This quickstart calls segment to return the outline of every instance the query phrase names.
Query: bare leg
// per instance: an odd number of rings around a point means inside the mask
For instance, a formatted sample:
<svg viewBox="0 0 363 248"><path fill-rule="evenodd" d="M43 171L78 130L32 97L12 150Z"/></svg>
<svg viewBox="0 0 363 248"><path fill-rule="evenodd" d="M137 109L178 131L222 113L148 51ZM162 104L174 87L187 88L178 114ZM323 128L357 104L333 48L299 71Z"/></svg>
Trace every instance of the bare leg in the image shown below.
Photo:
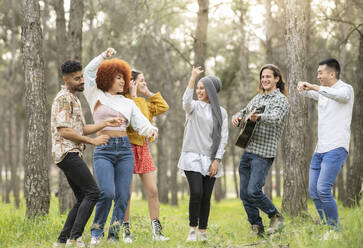
<svg viewBox="0 0 363 248"><path fill-rule="evenodd" d="M159 206L158 193L156 181L156 176L155 172L149 172L151 173L139 174L144 186L144 187L148 202L148 206L150 218L151 220L158 219L159 217Z"/></svg>

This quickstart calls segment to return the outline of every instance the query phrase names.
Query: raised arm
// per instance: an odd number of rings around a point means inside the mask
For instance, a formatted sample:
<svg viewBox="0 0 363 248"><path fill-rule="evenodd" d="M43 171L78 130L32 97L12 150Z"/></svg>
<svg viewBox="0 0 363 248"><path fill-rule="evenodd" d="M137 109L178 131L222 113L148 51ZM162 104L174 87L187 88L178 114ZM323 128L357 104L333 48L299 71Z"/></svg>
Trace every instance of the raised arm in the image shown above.
<svg viewBox="0 0 363 248"><path fill-rule="evenodd" d="M149 97L150 102L148 102L148 106L150 113L151 111L152 116L156 116L161 114L165 112L169 109L169 106L165 100L162 96L160 92L157 92Z"/></svg>
<svg viewBox="0 0 363 248"><path fill-rule="evenodd" d="M194 67L193 65L192 73L187 87L183 96L183 109L187 112L185 113L190 114L194 109L194 105L192 97L193 97L194 88L196 80L201 73L203 73L203 71L201 68L201 66L197 67Z"/></svg>
<svg viewBox="0 0 363 248"><path fill-rule="evenodd" d="M99 91L100 91L97 87L96 83L96 79L97 71L102 62L107 58L109 58L113 56L117 52L112 48L108 48L108 49L90 61L88 65L85 68L83 73L85 86L84 94L88 101L89 101L90 96L91 97Z"/></svg>

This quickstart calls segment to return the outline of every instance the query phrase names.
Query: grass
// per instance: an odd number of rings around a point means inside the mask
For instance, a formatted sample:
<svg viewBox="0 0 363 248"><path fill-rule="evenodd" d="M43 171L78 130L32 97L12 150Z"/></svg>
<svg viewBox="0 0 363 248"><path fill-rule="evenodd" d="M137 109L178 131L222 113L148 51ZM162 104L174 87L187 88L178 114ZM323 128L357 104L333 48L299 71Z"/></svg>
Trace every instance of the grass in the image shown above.
<svg viewBox="0 0 363 248"><path fill-rule="evenodd" d="M362 230L363 218L363 208L344 208L339 205L339 211L342 229L337 240L322 241L321 238L327 230L324 226L318 224L318 217L311 201L309 205L308 214L304 217L292 218L285 215L286 226L282 232L263 239L251 234L250 228L241 201L229 199L217 203L212 201L208 231L210 240L206 243L184 243L189 229L188 224L188 204L187 200L180 202L178 207L166 205L161 205L161 221L164 227L163 231L165 235L170 237L170 241L161 243L151 241L151 230L146 201L133 199L131 211L131 229L134 236L133 244L113 243L103 241L98 247L191 247L294 247L363 248L363 234ZM23 201L20 209L16 209L13 204L0 203L0 248L17 247L31 248L36 247L51 247L59 233L67 216L58 214L57 200L52 198L49 216L33 221L25 218L25 206ZM92 216L85 230L83 237L86 241L90 242L90 226L94 216ZM269 220L263 213L264 225L268 225ZM273 200L277 206L281 206L281 199Z"/></svg>

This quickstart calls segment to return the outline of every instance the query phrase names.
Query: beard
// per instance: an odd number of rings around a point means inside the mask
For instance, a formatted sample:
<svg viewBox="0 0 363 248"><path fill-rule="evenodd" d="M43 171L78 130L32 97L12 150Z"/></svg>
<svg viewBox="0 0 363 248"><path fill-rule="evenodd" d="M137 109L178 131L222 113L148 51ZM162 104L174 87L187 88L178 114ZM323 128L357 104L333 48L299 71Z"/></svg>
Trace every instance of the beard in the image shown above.
<svg viewBox="0 0 363 248"><path fill-rule="evenodd" d="M82 85L73 86L73 90L77 92L83 92L84 90L84 84L80 84Z"/></svg>

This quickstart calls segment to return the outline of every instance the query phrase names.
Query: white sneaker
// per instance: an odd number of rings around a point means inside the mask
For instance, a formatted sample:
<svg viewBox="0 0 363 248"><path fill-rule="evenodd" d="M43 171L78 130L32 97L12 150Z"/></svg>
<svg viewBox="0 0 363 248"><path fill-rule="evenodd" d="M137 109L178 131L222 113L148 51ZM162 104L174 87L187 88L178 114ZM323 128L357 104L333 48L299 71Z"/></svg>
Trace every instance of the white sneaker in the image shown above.
<svg viewBox="0 0 363 248"><path fill-rule="evenodd" d="M198 231L198 237L199 241L203 241L201 242L206 241L208 241L208 238L206 230L205 232L202 232Z"/></svg>
<svg viewBox="0 0 363 248"><path fill-rule="evenodd" d="M152 227L153 240L156 241L168 241L169 239L169 238L164 236L161 231L162 229L162 227L160 221L157 219L153 219L151 223Z"/></svg>
<svg viewBox="0 0 363 248"><path fill-rule="evenodd" d="M92 236L90 243L91 248L92 246L96 246L101 242L101 238L93 237Z"/></svg>
<svg viewBox="0 0 363 248"><path fill-rule="evenodd" d="M64 247L66 243L61 243L57 241L58 242L54 242L53 244L53 248L55 248Z"/></svg>
<svg viewBox="0 0 363 248"><path fill-rule="evenodd" d="M327 232L326 232L323 237L323 240L335 240L339 238L339 233L335 232L337 231L331 230Z"/></svg>
<svg viewBox="0 0 363 248"><path fill-rule="evenodd" d="M191 226L186 242L196 242L197 240L197 233L196 228L192 227Z"/></svg>
<svg viewBox="0 0 363 248"><path fill-rule="evenodd" d="M84 241L83 243L82 237L77 238L76 240L72 240L68 239L66 245L64 246L69 247L86 247L86 245Z"/></svg>

